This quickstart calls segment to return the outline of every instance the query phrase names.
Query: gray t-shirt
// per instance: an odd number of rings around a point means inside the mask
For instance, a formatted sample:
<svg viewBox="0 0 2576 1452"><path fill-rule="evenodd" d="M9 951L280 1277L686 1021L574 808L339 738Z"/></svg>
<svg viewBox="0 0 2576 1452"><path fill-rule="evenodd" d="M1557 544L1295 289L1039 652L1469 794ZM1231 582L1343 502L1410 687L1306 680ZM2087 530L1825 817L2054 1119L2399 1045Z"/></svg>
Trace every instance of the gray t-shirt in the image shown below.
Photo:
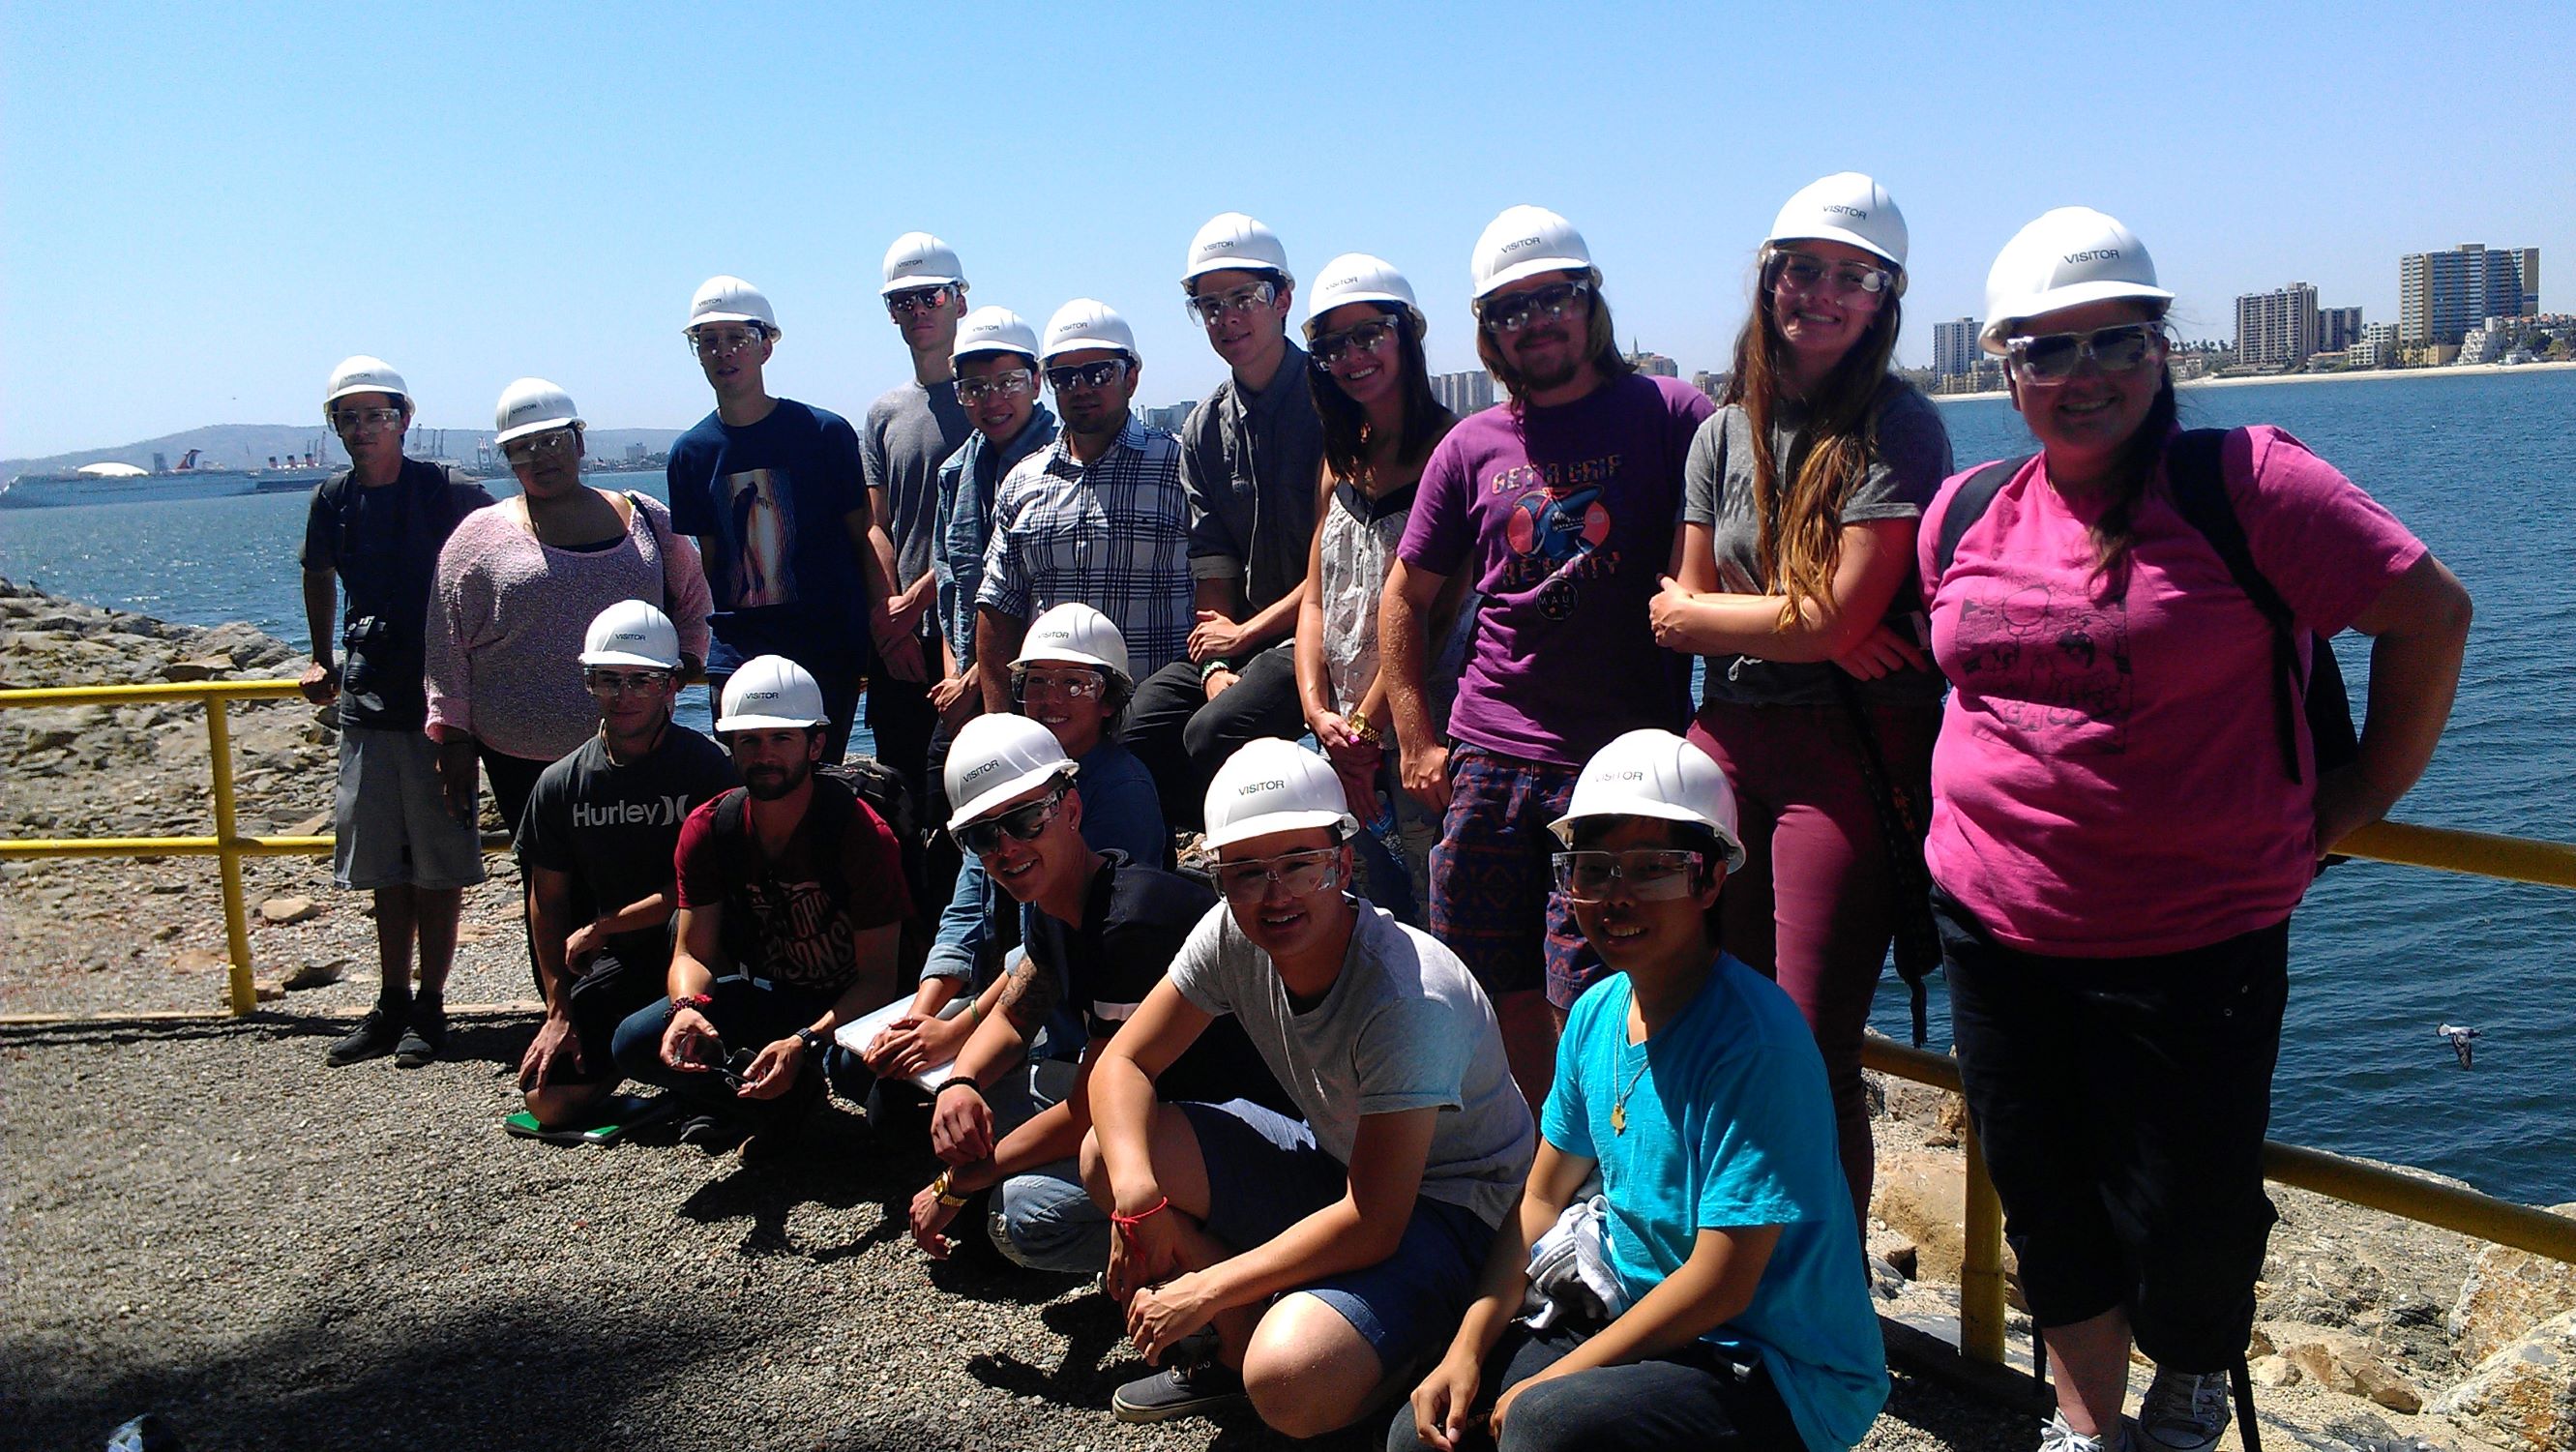
<svg viewBox="0 0 2576 1452"><path fill-rule="evenodd" d="M1340 974L1320 1005L1297 1013L1270 958L1246 938L1222 903L1199 923L1168 968L1168 978L1190 1003L1213 1015L1233 1014L1326 1152L1347 1166L1362 1115L1440 1108L1420 1193L1467 1209L1495 1226L1519 1199L1534 1152L1535 1132L1528 1104L1510 1076L1495 1012L1463 963L1447 946L1364 902Z"/></svg>
<svg viewBox="0 0 2576 1452"><path fill-rule="evenodd" d="M1291 342L1267 387L1249 396L1230 373L1212 394L1193 409L1180 432L1183 479L1191 505L1189 552L1192 579L1239 578L1251 611L1258 612L1302 587L1315 526L1323 437L1308 378L1308 354Z"/></svg>
<svg viewBox="0 0 2576 1452"><path fill-rule="evenodd" d="M1711 526L1720 591L1763 595L1772 589L1758 562L1759 533L1753 503L1755 461L1750 421L1741 405L1728 404L1704 422L1693 439L1685 469L1684 522ZM1877 520L1918 518L1952 468L1949 439L1937 409L1910 385L1892 376L1884 379L1873 404L1874 443L1866 472L1847 500L1841 516L1844 525ZM1787 663L1722 653L1708 657L1703 699L1744 704L1831 705L1841 699L1834 679L1840 668L1829 662ZM1799 435L1808 415L1803 407L1784 400L1773 413L1771 445L1778 479L1789 479L1806 455ZM1865 698L1901 700L1935 700L1942 690L1941 677L1930 671L1902 670L1859 686ZM1912 587L1901 588L1889 609L1889 622L1906 634L1919 605Z"/></svg>
<svg viewBox="0 0 2576 1452"><path fill-rule="evenodd" d="M871 491L884 491L892 518L879 520L887 529L895 549L900 589L931 571L936 555L937 475L940 467L973 430L956 396L953 382L943 381L929 387L910 381L889 391L870 406L859 439L864 481ZM921 633L927 638L937 627L937 611L924 611Z"/></svg>

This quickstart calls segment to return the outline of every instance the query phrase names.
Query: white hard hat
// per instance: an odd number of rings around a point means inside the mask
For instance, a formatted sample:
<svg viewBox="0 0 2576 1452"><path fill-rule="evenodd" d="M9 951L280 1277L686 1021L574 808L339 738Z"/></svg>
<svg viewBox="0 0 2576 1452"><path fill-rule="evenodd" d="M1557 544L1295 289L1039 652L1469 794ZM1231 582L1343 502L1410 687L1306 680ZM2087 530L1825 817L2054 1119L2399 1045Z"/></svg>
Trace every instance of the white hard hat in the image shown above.
<svg viewBox="0 0 2576 1452"><path fill-rule="evenodd" d="M1217 770L1205 796L1206 845L1211 851L1254 837L1306 828L1334 827L1344 839L1357 835L1358 823L1349 810L1340 778L1326 758L1281 738L1260 738L1244 744Z"/></svg>
<svg viewBox="0 0 2576 1452"><path fill-rule="evenodd" d="M1565 217L1538 206L1518 205L1505 209L1479 235L1472 258L1473 297L1480 300L1500 288L1536 274L1553 271L1593 272L1593 264L1584 238Z"/></svg>
<svg viewBox="0 0 2576 1452"><path fill-rule="evenodd" d="M1722 769L1703 749L1671 731L1649 728L1624 733L1603 747L1582 767L1565 814L1549 824L1561 841L1571 844L1573 824L1583 819L1608 816L1638 816L1692 824L1712 830L1724 847L1724 869L1734 871L1745 863L1736 797Z"/></svg>
<svg viewBox="0 0 2576 1452"><path fill-rule="evenodd" d="M980 354L1007 352L1024 355L1034 362L1038 357L1038 341L1034 329L1016 313L998 306L984 306L972 310L961 320L951 352L952 361Z"/></svg>
<svg viewBox="0 0 2576 1452"><path fill-rule="evenodd" d="M1027 628L1020 651L1011 664L1016 666L1049 661L1092 665L1106 669L1123 684L1133 687L1128 675L1128 650L1121 631L1106 615L1086 603L1068 602L1043 611Z"/></svg>
<svg viewBox="0 0 2576 1452"><path fill-rule="evenodd" d="M584 648L577 659L582 666L630 666L677 670L682 663L675 625L661 610L641 600L629 599L612 604L596 616L586 631Z"/></svg>
<svg viewBox="0 0 2576 1452"><path fill-rule="evenodd" d="M330 405L342 397L358 393L377 392L398 396L408 405L412 400L407 385L401 375L388 363L369 355L354 355L340 362L332 372L326 386L325 408L327 417Z"/></svg>
<svg viewBox="0 0 2576 1452"><path fill-rule="evenodd" d="M1240 212L1225 212L1211 219L1198 230L1189 245L1182 282L1184 287L1204 273L1225 270L1264 270L1276 272L1292 286L1295 279L1289 270L1284 245L1270 227Z"/></svg>
<svg viewBox="0 0 2576 1452"><path fill-rule="evenodd" d="M496 410L497 445L505 445L517 438L562 427L581 427L583 423L572 400L562 388L544 379L524 376L505 387Z"/></svg>
<svg viewBox="0 0 2576 1452"><path fill-rule="evenodd" d="M1090 349L1120 350L1132 360L1141 361L1130 327L1120 315L1106 304L1090 299L1077 299L1056 310L1046 326L1040 353L1042 363L1066 353Z"/></svg>
<svg viewBox="0 0 2576 1452"><path fill-rule="evenodd" d="M761 655L742 664L727 681L723 691L720 717L713 724L717 732L822 727L830 723L818 681L800 665L780 655Z"/></svg>
<svg viewBox="0 0 2576 1452"><path fill-rule="evenodd" d="M899 236L884 255L881 295L944 284L964 288L967 284L958 255L943 240L929 233L915 231Z"/></svg>
<svg viewBox="0 0 2576 1452"><path fill-rule="evenodd" d="M743 279L720 274L705 281L694 294L684 334L706 324L728 322L757 324L772 338L782 336L771 303L759 289Z"/></svg>
<svg viewBox="0 0 2576 1452"><path fill-rule="evenodd" d="M2007 352L2006 340L2024 320L2060 310L2103 301L2126 299L2168 304L2175 295L2158 286L2152 258L2134 233L2116 219L2091 208L2067 207L2051 210L2022 228L2004 247L1991 267L1986 284L1987 316L1979 338L1984 351L2001 356Z"/></svg>
<svg viewBox="0 0 2576 1452"><path fill-rule="evenodd" d="M1778 213L1765 242L1821 239L1861 248L1891 263L1901 274L1906 265L1909 235L1906 221L1887 189L1869 176L1855 172L1840 172L1811 183L1793 194Z"/></svg>
<svg viewBox="0 0 2576 1452"><path fill-rule="evenodd" d="M949 800L956 805L946 825L952 832L1018 795L1053 780L1072 780L1078 769L1050 729L1024 715L987 713L972 717L954 736L944 767L944 783Z"/></svg>
<svg viewBox="0 0 2576 1452"><path fill-rule="evenodd" d="M1323 317L1341 306L1357 303L1400 305L1411 319L1418 339L1428 328L1409 281L1394 266L1372 255L1346 252L1327 263L1313 286L1307 320L1304 326L1305 336L1311 342Z"/></svg>

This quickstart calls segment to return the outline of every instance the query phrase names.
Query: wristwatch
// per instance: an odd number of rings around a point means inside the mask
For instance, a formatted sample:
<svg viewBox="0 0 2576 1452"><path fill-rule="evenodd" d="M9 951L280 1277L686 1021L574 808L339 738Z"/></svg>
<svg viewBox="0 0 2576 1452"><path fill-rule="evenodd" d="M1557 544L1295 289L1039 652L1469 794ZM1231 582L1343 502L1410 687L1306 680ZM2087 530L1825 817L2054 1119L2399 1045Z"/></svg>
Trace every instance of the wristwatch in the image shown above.
<svg viewBox="0 0 2576 1452"><path fill-rule="evenodd" d="M794 1035L809 1053L819 1054L827 1047L830 1041L829 1036L810 1027L798 1028Z"/></svg>

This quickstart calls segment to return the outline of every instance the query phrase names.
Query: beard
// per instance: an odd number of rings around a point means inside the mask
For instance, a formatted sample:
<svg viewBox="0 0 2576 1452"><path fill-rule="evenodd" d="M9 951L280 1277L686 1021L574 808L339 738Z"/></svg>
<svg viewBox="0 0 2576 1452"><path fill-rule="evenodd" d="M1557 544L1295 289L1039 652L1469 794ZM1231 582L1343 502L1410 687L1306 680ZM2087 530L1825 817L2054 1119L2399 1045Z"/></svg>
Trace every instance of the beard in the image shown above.
<svg viewBox="0 0 2576 1452"><path fill-rule="evenodd" d="M809 778L811 771L811 764L801 761L790 767L752 767L743 772L745 788L751 798L762 801L777 801L791 794Z"/></svg>

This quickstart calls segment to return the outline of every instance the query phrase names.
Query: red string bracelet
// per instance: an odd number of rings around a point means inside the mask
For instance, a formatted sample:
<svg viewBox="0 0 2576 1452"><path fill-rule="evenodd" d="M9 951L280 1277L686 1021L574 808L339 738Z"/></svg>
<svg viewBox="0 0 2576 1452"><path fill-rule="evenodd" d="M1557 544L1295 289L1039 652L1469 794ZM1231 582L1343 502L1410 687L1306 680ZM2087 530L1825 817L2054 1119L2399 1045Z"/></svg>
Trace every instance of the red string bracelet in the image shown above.
<svg viewBox="0 0 2576 1452"><path fill-rule="evenodd" d="M1164 1196L1154 1205L1145 1211L1132 1215L1123 1214L1113 1211L1109 1217L1116 1226L1123 1229L1133 1229L1145 1220L1167 1208L1170 1203L1168 1196Z"/></svg>

